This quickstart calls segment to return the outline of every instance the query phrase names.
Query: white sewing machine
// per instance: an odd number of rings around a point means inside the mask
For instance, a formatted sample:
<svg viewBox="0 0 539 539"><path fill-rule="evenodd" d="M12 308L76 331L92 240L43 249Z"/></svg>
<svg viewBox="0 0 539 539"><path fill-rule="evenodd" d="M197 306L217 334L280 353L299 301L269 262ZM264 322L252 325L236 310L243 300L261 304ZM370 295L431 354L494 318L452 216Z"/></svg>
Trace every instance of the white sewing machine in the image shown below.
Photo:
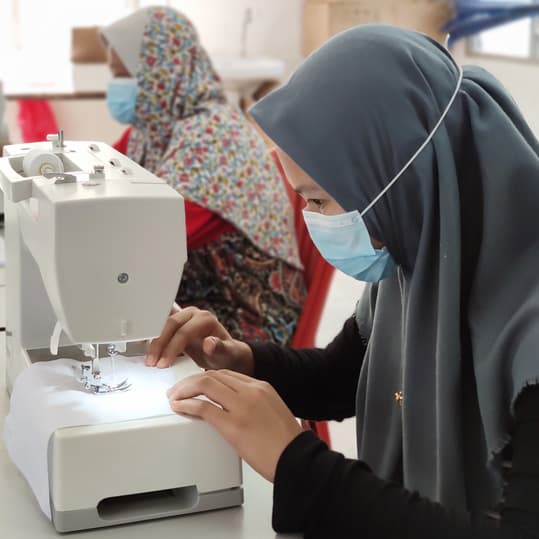
<svg viewBox="0 0 539 539"><path fill-rule="evenodd" d="M94 142L64 142L61 132L47 142L6 146L0 162L0 183L5 196L7 385L10 391L18 374L35 362L56 359L50 349L59 346L62 356L88 361L79 347L113 344L119 351L129 342L125 355L140 355L144 351L133 343L159 335L175 297L186 258L185 220L183 198L166 183L105 144ZM243 502L241 461L212 427L201 421L181 421L172 411L170 415L115 423L59 429L51 437L48 451L50 507L55 528L61 532L112 525L238 505Z"/></svg>

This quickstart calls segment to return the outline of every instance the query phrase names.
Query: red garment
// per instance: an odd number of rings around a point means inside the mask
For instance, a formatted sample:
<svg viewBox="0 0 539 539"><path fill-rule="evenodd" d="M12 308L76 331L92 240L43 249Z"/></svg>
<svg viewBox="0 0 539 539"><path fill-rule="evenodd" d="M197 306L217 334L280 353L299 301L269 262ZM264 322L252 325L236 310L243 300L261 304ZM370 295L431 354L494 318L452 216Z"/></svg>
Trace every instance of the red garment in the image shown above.
<svg viewBox="0 0 539 539"><path fill-rule="evenodd" d="M225 233L236 230L234 226L209 210L191 201L185 200L185 207L187 242L188 249L196 249L218 238Z"/></svg>
<svg viewBox="0 0 539 539"><path fill-rule="evenodd" d="M234 226L209 210L191 201L185 200L186 233L187 237L187 249L196 249L218 238L224 233L235 230ZM120 139L113 144L113 148L127 156L127 149L131 128L128 128L122 135Z"/></svg>
<svg viewBox="0 0 539 539"><path fill-rule="evenodd" d="M54 134L58 132L58 125L53 111L48 101L44 100L19 100L18 120L23 142L40 142L46 140L47 134Z"/></svg>
<svg viewBox="0 0 539 539"><path fill-rule="evenodd" d="M131 127L128 127L123 133L119 139L112 145L113 148L125 155L127 155L127 151L129 139L131 131Z"/></svg>

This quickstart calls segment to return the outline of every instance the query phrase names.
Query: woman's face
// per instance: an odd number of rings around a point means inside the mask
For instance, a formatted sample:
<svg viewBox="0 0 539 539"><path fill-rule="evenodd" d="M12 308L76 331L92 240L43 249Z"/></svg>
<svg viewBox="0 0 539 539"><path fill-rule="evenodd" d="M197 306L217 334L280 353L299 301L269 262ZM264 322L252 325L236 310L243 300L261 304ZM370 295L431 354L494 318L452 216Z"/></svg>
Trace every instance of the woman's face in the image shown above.
<svg viewBox="0 0 539 539"><path fill-rule="evenodd" d="M343 207L324 190L300 167L282 150L277 147L276 150L288 181L294 190L305 200L306 204L305 209L309 211L320 213L326 215L335 215L347 212ZM381 249L385 245L371 237L371 243L375 249Z"/></svg>
<svg viewBox="0 0 539 539"><path fill-rule="evenodd" d="M107 49L107 61L108 65L113 77L131 77L131 74L119 57L116 52L112 47L108 46Z"/></svg>
<svg viewBox="0 0 539 539"><path fill-rule="evenodd" d="M306 204L305 209L309 211L315 212L327 215L334 215L342 213L346 211L326 192L301 168L280 148L276 148L277 153L286 175L287 179L294 190L305 200Z"/></svg>

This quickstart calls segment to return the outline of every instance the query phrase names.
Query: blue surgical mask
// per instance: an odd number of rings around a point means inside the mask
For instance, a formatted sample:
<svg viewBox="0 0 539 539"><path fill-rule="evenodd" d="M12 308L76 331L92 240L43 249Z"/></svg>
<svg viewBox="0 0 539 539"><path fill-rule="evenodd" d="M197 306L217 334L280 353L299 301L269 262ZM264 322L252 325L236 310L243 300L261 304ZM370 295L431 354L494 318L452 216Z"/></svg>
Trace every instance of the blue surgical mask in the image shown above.
<svg viewBox="0 0 539 539"><path fill-rule="evenodd" d="M108 109L114 119L123 124L127 124L132 125L136 119L135 108L138 90L137 86L137 82L135 78L114 78L109 81L106 92Z"/></svg>
<svg viewBox="0 0 539 539"><path fill-rule="evenodd" d="M303 215L309 233L315 245L323 256L331 265L358 280L370 282L377 282L389 275L395 267L395 263L386 248L376 249L372 246L371 239L363 219L357 210L337 215L325 215L304 210Z"/></svg>

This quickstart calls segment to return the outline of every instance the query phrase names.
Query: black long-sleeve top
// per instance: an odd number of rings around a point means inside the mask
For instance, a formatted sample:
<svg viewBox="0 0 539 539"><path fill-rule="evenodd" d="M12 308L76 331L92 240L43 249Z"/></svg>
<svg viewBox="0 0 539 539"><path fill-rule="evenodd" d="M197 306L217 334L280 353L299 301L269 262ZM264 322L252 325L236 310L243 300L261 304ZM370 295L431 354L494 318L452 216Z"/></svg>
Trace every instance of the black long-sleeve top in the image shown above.
<svg viewBox="0 0 539 539"><path fill-rule="evenodd" d="M330 538L397 539L524 539L539 538L539 386L533 386L523 391L515 406L515 428L511 444L511 468L505 490L505 499L498 519L459 514L405 489L399 484L378 478L363 461L350 459L330 449L311 432L303 432L294 439L283 452L277 465L274 486L273 527L277 532L302 532L306 539ZM355 415L355 395L365 342L360 336L354 319L350 318L345 324L341 333L324 349L291 350L267 343L251 344L255 360L255 377L270 382L296 416L308 419L341 419Z"/></svg>

